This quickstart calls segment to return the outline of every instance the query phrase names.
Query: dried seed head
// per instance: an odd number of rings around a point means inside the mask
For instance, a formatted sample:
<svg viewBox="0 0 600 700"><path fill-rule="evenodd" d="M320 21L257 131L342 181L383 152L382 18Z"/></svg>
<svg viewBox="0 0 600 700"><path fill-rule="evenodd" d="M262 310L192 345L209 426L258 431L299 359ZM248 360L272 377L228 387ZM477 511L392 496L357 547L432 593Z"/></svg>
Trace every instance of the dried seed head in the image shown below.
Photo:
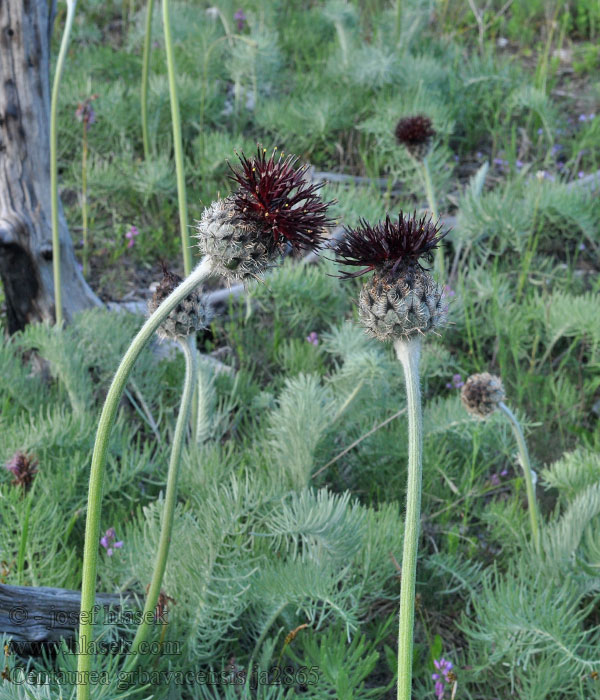
<svg viewBox="0 0 600 700"><path fill-rule="evenodd" d="M12 473L14 477L12 484L27 490L31 485L37 472L38 461L30 455L17 451L9 461L4 465L6 469Z"/></svg>
<svg viewBox="0 0 600 700"><path fill-rule="evenodd" d="M212 317L212 312L199 291L194 290L172 310L166 319L162 322L157 331L158 337L180 340L202 329L207 327ZM151 315L160 305L183 280L177 275L169 271L163 262L163 278L148 303L148 311Z"/></svg>
<svg viewBox="0 0 600 700"><path fill-rule="evenodd" d="M499 403L505 399L505 394L502 382L500 378L487 372L473 375L468 378L461 391L461 400L467 411L473 415L482 419L487 417L495 411Z"/></svg>
<svg viewBox="0 0 600 700"><path fill-rule="evenodd" d="M423 160L427 153L430 147L432 139L436 132L433 130L431 119L423 115L417 115L400 119L396 126L395 133L398 142L406 148L412 156L418 160Z"/></svg>
<svg viewBox="0 0 600 700"><path fill-rule="evenodd" d="M433 279L429 273L416 266L409 266L399 275L375 273L371 281L363 286L359 298L359 317L366 330L367 334L384 342L401 339L406 340L418 334L425 334L444 325L447 317L447 307L443 302L443 290Z"/></svg>
<svg viewBox="0 0 600 700"><path fill-rule="evenodd" d="M231 280L256 277L275 261L287 242L295 249L311 249L322 243L324 232L334 224L326 215L329 204L322 201L317 192L324 184L308 184L306 180L307 165L295 168L297 157L279 155L276 159L275 152L267 159L265 149L258 148L257 155L248 160L243 153L240 157L241 168L235 169L230 166L232 174L229 178L239 186L231 197L213 203L204 213L197 225L197 235L202 252L212 258L215 270Z"/></svg>

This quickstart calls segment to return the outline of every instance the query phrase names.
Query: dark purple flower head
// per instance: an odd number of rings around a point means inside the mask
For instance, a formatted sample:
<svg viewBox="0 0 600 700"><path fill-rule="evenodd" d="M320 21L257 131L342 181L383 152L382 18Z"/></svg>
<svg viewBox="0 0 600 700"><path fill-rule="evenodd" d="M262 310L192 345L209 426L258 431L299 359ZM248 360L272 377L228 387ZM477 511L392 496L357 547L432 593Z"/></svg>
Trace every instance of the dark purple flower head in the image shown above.
<svg viewBox="0 0 600 700"><path fill-rule="evenodd" d="M423 144L427 144L436 133L433 128L431 119L423 115L418 115L400 119L395 128L395 134L399 143L407 147L413 147Z"/></svg>
<svg viewBox="0 0 600 700"><path fill-rule="evenodd" d="M30 455L17 451L9 461L4 465L6 469L12 473L14 478L11 484L22 487L25 491L30 487L38 470L37 469L38 461Z"/></svg>
<svg viewBox="0 0 600 700"><path fill-rule="evenodd" d="M347 235L333 247L337 263L354 266L365 266L363 270L353 273L343 272L339 275L343 278L357 277L372 270L395 273L399 269L414 266L424 269L419 262L420 257L430 261L432 252L447 232L440 233L439 222L434 224L431 218L423 217L417 220L416 213L406 216L400 211L397 222L393 222L387 214L385 220L372 226L366 220L360 219L358 228L348 230Z"/></svg>
<svg viewBox="0 0 600 700"><path fill-rule="evenodd" d="M294 248L313 248L322 242L325 229L333 225L333 221L326 217L327 208L333 202L323 202L317 193L324 183L308 184L306 180L307 164L296 168L297 157L289 155L285 159L282 153L276 159L275 150L267 160L266 150L259 147L256 156L249 159L242 153L239 157L242 169L235 169L229 166L232 173L230 179L238 184L238 190L233 196L234 205L240 217L258 225L271 239L269 244L273 249L287 241Z"/></svg>

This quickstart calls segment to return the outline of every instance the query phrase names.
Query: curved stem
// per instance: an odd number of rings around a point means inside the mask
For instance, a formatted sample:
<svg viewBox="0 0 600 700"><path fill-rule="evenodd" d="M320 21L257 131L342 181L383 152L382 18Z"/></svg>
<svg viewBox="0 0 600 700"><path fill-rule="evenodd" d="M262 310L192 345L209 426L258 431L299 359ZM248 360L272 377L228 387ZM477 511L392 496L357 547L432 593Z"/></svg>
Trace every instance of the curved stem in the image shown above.
<svg viewBox="0 0 600 700"><path fill-rule="evenodd" d="M141 97L141 116L144 159L148 160L150 156L150 149L148 131L148 93L149 71L149 64L151 47L152 25L152 20L154 0L148 0L145 28L145 34L143 51L142 74Z"/></svg>
<svg viewBox="0 0 600 700"><path fill-rule="evenodd" d="M179 343L184 354L186 369L182 397L174 434L169 464L160 536L152 580L148 592L142 618L129 652L129 660L125 666L124 671L131 671L137 663L137 651L140 645L147 637L153 622L153 616L158 600L168 557L176 503L177 483L181 453L188 421L191 400L196 383L197 365L197 354L194 337L190 337Z"/></svg>
<svg viewBox="0 0 600 700"><path fill-rule="evenodd" d="M422 465L422 419L419 377L419 363L421 342L418 338L413 340L397 340L394 345L397 356L403 365L407 395L408 425L408 469L407 496L401 577L398 649L398 700L410 700L411 695L416 570L420 520Z"/></svg>
<svg viewBox="0 0 600 700"><path fill-rule="evenodd" d="M57 155L57 110L60 82L62 74L75 12L76 0L67 0L67 15L54 76L51 100L50 125L50 165L51 209L53 264L54 292L55 302L55 321L57 326L61 326L63 322L62 297L61 288L59 220L58 213L58 178Z"/></svg>
<svg viewBox="0 0 600 700"><path fill-rule="evenodd" d="M539 553L540 549L540 537L535 489L533 483L531 466L525 439L519 423L516 417L508 407L503 402L499 402L498 406L508 418L517 442L525 479L528 504L528 508L533 540L536 551Z"/></svg>
<svg viewBox="0 0 600 700"><path fill-rule="evenodd" d="M81 606L78 646L78 677L82 680L77 689L77 700L90 700L89 672L91 668L92 654L88 652L88 645L92 642L93 630L93 611L95 600L95 589L100 523L102 490L104 471L108 449L110 433L114 423L119 403L124 389L135 362L159 326L173 309L195 289L212 271L212 261L206 256L189 276L167 297L159 307L146 321L124 355L110 387L100 416L92 458L88 497L83 563Z"/></svg>
<svg viewBox="0 0 600 700"><path fill-rule="evenodd" d="M163 21L170 96L172 121L173 137L177 182L179 213L185 276L189 275L191 268L191 255L187 216L187 205L181 132L181 123L177 93L173 45L170 24L168 0L163 0L162 4L163 10Z"/></svg>

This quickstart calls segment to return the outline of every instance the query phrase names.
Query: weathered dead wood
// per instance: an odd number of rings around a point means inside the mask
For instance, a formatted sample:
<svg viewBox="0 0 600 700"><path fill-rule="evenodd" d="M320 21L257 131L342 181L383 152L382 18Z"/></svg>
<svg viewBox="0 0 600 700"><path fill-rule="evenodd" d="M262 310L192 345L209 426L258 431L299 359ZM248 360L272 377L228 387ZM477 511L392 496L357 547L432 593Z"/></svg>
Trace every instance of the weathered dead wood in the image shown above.
<svg viewBox="0 0 600 700"><path fill-rule="evenodd" d="M6 298L8 330L11 334L33 321L54 320L54 286L52 268L52 249L49 145L50 88L49 73L49 49L54 3L47 0L1 0L0 5L0 273ZM60 251L64 315L68 320L78 311L101 303L86 283L77 267L72 243L62 209L59 214L60 230Z"/></svg>
<svg viewBox="0 0 600 700"><path fill-rule="evenodd" d="M15 586L0 584L0 635L5 634L21 645L27 644L36 645L59 642L61 638L69 639L73 637L79 624L81 592L60 588ZM135 601L131 595L119 595L100 593L96 595L97 610L111 608L119 611L126 603L129 607Z"/></svg>

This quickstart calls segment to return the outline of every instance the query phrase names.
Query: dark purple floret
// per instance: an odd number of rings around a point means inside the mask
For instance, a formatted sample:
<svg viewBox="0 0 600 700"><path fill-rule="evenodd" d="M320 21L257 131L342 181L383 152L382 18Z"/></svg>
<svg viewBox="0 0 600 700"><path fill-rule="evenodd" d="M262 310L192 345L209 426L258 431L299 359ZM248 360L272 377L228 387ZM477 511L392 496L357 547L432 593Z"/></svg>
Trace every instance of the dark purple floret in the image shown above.
<svg viewBox="0 0 600 700"><path fill-rule="evenodd" d="M239 189L233 196L234 205L240 216L257 224L272 236L272 244L273 248L287 241L295 248L313 248L322 243L325 230L333 225L333 221L326 216L327 209L331 202L324 202L317 193L324 183L308 184L306 180L307 165L296 168L297 157L289 155L285 159L281 153L276 160L274 152L267 160L266 150L259 147L256 156L249 159L242 153L239 157L241 164L241 169L230 168L232 172L230 179L238 184Z"/></svg>
<svg viewBox="0 0 600 700"><path fill-rule="evenodd" d="M431 218L424 217L417 219L415 214L406 216L400 211L397 222L393 222L387 214L386 219L372 226L366 220L361 219L357 228L348 230L346 236L333 247L337 263L353 266L364 266L364 269L354 273L342 272L339 277L346 278L357 277L375 269L385 273L390 272L395 273L399 267L417 266L424 270L419 261L420 257L431 261L432 251L436 249L440 241L446 234L440 232L439 222L434 224Z"/></svg>
<svg viewBox="0 0 600 700"><path fill-rule="evenodd" d="M396 126L395 133L398 142L406 146L414 146L428 143L436 133L433 128L431 119L423 115L417 115L400 119Z"/></svg>

